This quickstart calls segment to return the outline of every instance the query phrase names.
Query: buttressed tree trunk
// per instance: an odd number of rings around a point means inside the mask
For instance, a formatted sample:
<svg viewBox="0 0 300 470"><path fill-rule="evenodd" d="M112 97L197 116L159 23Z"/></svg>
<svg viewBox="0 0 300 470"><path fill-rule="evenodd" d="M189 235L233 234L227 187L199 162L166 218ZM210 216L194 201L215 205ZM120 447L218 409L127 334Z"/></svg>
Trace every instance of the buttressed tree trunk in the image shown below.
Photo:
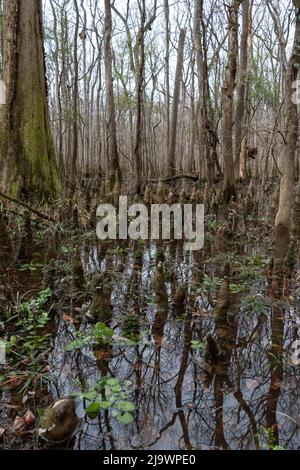
<svg viewBox="0 0 300 470"><path fill-rule="evenodd" d="M45 74L45 65L43 39L42 8L41 0L4 0L4 80L6 87L6 103L1 110L0 133L0 153L3 189L15 196L22 195L32 198L51 198L58 195L60 187L56 158L51 134L47 98L47 88Z"/></svg>
<svg viewBox="0 0 300 470"><path fill-rule="evenodd" d="M111 41L112 27L111 4L111 0L105 0L105 22L104 45L105 76L106 90L106 123L108 135L107 138L108 151L109 169L109 177L112 185L113 183L114 185L116 172L121 177L117 145L115 111L113 87L112 66L112 58Z"/></svg>
<svg viewBox="0 0 300 470"><path fill-rule="evenodd" d="M236 79L237 71L238 39L238 11L242 0L232 0L232 4L229 8L229 25L228 60L226 71L225 82L223 88L223 134L222 138L224 162L224 198L228 203L232 198L236 198L236 192L234 166L233 149L233 97Z"/></svg>
<svg viewBox="0 0 300 470"><path fill-rule="evenodd" d="M285 143L282 156L283 166L283 172L281 180L279 206L275 222L275 258L282 261L285 258L290 241L292 227L291 220L294 196L295 172L294 163L298 137L298 112L297 105L294 99L294 89L293 84L299 77L300 51L300 0L292 0L296 10L296 21L294 43L290 60L287 68L285 100L286 104L286 134Z"/></svg>

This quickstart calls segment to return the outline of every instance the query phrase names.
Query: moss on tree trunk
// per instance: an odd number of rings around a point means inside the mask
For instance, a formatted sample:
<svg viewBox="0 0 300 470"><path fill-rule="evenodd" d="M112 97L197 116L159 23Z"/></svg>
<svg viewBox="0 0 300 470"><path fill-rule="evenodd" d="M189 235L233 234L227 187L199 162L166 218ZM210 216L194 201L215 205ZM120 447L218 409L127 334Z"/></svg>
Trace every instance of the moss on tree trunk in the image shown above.
<svg viewBox="0 0 300 470"><path fill-rule="evenodd" d="M47 199L57 196L60 190L60 183L54 147L51 134L48 109L43 40L42 9L41 0L4 0L4 38L5 42L4 57L4 79L6 86L6 104L2 109L2 113L0 126L1 134L0 148L3 174L2 183L4 190L13 196L23 195L28 198Z"/></svg>

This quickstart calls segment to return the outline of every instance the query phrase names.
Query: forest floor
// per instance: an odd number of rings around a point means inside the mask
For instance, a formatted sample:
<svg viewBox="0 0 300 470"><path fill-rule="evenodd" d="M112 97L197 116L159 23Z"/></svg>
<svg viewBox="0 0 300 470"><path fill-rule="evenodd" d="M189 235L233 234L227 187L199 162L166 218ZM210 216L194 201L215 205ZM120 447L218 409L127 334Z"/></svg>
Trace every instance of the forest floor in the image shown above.
<svg viewBox="0 0 300 470"><path fill-rule="evenodd" d="M292 275L286 279L285 293L281 301L273 299L269 272L273 248L273 220L264 207L247 218L235 208L228 214L206 214L204 250L185 253L182 241L158 242L98 242L94 228L54 231L38 219L32 221L33 240L23 246L18 261L0 276L0 320L4 328L7 362L0 370L0 447L14 449L64 448L85 449L300 449L300 370L293 360L293 347L299 329L300 277L298 254L294 255ZM47 408L55 399L74 396L79 420L73 436L61 443L48 442L39 437L40 421ZM15 217L10 223L10 231L16 238L23 225L23 217ZM156 268L160 261L164 271Z"/></svg>

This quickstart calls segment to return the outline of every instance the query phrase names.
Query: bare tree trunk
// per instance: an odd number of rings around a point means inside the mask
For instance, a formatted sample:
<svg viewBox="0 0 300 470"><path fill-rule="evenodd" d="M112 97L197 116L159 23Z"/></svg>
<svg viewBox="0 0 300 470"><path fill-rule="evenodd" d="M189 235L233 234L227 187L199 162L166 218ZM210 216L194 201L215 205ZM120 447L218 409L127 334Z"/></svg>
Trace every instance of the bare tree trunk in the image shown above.
<svg viewBox="0 0 300 470"><path fill-rule="evenodd" d="M60 174L63 180L64 179L65 173L63 154L63 128L62 111L61 84L61 80L59 66L59 57L57 53L54 58L55 68L55 77L57 100L58 124L58 134L57 138L58 142L58 158ZM57 50L59 50L58 25L56 10L54 6L53 0L50 0L50 4L53 16L53 21L54 25L53 32L55 43Z"/></svg>
<svg viewBox="0 0 300 470"><path fill-rule="evenodd" d="M206 124L208 121L206 101L207 99L207 86L205 73L203 44L201 36L201 26L203 11L203 0L195 0L194 7L194 45L196 52L196 59L198 78L199 103L200 119L199 138L201 147L200 149L200 153L206 164L205 173L206 171L205 180L209 173L208 162L209 155L208 142L208 129Z"/></svg>
<svg viewBox="0 0 300 470"><path fill-rule="evenodd" d="M193 49L191 56L191 74L190 99L189 127L189 132L188 147L187 149L188 153L184 163L184 171L189 174L193 172L195 165L195 151L194 153L195 147L195 142L196 132L195 125L196 121L195 102L195 52Z"/></svg>
<svg viewBox="0 0 300 470"><path fill-rule="evenodd" d="M108 135L107 138L108 153L109 169L109 177L112 185L115 181L115 176L117 172L119 179L121 176L121 172L119 164L119 158L117 146L116 124L115 111L114 96L112 70L112 58L111 41L112 27L111 4L110 0L105 0L105 22L104 45L105 76L106 92L106 123Z"/></svg>
<svg viewBox="0 0 300 470"><path fill-rule="evenodd" d="M166 172L167 176L173 176L175 173L176 141L177 135L177 131L178 111L180 94L182 75L183 71L184 51L184 45L186 34L186 30L181 28L180 32L178 46L178 52L176 70L174 89L173 101L171 119L170 137L170 141L168 153L168 159Z"/></svg>
<svg viewBox="0 0 300 470"><path fill-rule="evenodd" d="M252 0L243 0L242 7L242 28L240 48L240 78L237 93L236 118L235 119L235 175L237 179L240 177L240 159L242 147L242 142L246 128L242 125L246 123L247 102L248 95L247 86L249 89L249 56L251 52L249 49L251 33L252 26L251 15L252 8L250 8L250 1L252 4Z"/></svg>
<svg viewBox="0 0 300 470"><path fill-rule="evenodd" d="M136 89L136 99L137 103L136 108L135 143L133 152L135 173L135 192L139 195L141 194L142 184L142 125L143 127L142 117L144 82L145 52L144 40L146 32L149 30L156 17L156 11L157 1L154 2L153 13L146 24L146 9L145 0L139 0L140 20L140 27L137 36L136 43L134 49L134 62Z"/></svg>
<svg viewBox="0 0 300 470"><path fill-rule="evenodd" d="M4 50L4 45L3 18L3 0L0 0L0 80L3 80L3 68Z"/></svg>
<svg viewBox="0 0 300 470"><path fill-rule="evenodd" d="M169 62L170 50L170 31L169 8L169 0L164 0L164 4L165 26L166 30L165 37L165 99L166 125L167 123L166 136L167 150L168 152L170 141L170 66Z"/></svg>
<svg viewBox="0 0 300 470"><path fill-rule="evenodd" d="M72 149L71 172L71 192L73 193L76 187L77 173L78 151L78 113L79 91L79 87L78 83L79 77L78 50L79 19L79 10L77 0L74 0L74 4L76 16L75 22L73 51L74 57L74 70L73 97L73 134Z"/></svg>
<svg viewBox="0 0 300 470"><path fill-rule="evenodd" d="M22 194L27 197L34 198L49 198L57 196L60 190L60 182L53 142L50 129L45 72L44 47L43 42L42 4L40 0L4 0L4 79L6 86L6 104L1 111L2 117L0 127L0 157L2 161L3 188L7 192L15 196Z"/></svg>
<svg viewBox="0 0 300 470"><path fill-rule="evenodd" d="M135 136L135 142L133 154L134 159L135 179L135 191L138 195L141 194L142 180L142 156L141 152L142 146L142 114L143 92L144 68L145 57L144 54L144 40L143 25L138 34L137 42L135 47L136 65L136 113ZM142 13L143 18L142 23L144 26L145 17Z"/></svg>
<svg viewBox="0 0 300 470"><path fill-rule="evenodd" d="M224 170L224 198L228 203L232 198L236 198L236 192L234 168L233 149L233 97L236 79L237 71L238 39L238 10L242 0L232 0L232 4L229 8L229 34L228 57L228 65L227 63L225 82L223 88L223 136L222 134L223 144Z"/></svg>
<svg viewBox="0 0 300 470"><path fill-rule="evenodd" d="M297 104L294 103L293 98L294 91L293 84L299 75L300 53L300 4L299 0L292 0L296 10L296 22L294 42L292 54L287 68L286 85L286 133L285 144L283 148L282 160L284 165L280 188L280 195L279 206L275 222L275 259L282 260L285 258L290 241L291 235L291 219L294 196L295 172L295 155L297 146L298 134L298 113Z"/></svg>
<svg viewBox="0 0 300 470"><path fill-rule="evenodd" d="M207 49L205 27L203 15L204 0L195 0L194 7L194 45L196 52L196 59L198 79L200 118L200 133L199 138L201 147L200 152L205 164L205 173L202 179L209 180L212 185L214 180L215 172L221 173L216 149L218 141L217 134L214 128L213 121L213 116L211 110L211 99L208 78Z"/></svg>

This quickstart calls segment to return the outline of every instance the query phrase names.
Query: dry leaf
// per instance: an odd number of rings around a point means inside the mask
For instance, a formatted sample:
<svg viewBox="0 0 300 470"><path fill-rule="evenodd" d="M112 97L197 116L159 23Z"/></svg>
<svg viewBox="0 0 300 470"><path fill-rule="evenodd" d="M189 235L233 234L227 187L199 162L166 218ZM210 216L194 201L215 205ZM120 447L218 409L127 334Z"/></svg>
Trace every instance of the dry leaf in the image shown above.
<svg viewBox="0 0 300 470"><path fill-rule="evenodd" d="M20 435L26 434L28 433L31 426L34 422L35 421L35 417L31 410L29 408L26 413L22 416L17 416L14 421L12 428L13 432Z"/></svg>
<svg viewBox="0 0 300 470"><path fill-rule="evenodd" d="M27 430L27 425L24 416L20 417L21 416L17 416L14 421L12 428L13 432L17 434L22 434L26 432Z"/></svg>
<svg viewBox="0 0 300 470"><path fill-rule="evenodd" d="M31 410L29 409L28 409L24 416L25 421L27 426L29 426L34 423L35 419L35 417Z"/></svg>
<svg viewBox="0 0 300 470"><path fill-rule="evenodd" d="M75 319L70 315L68 314L64 314L63 316L63 320L72 324L80 324L80 321Z"/></svg>
<svg viewBox="0 0 300 470"><path fill-rule="evenodd" d="M8 387L13 389L18 387L19 386L25 381L26 377L27 376L19 376L15 375L10 377L2 383L2 386Z"/></svg>
<svg viewBox="0 0 300 470"><path fill-rule="evenodd" d="M1 427L0 428L0 440L2 440L6 431L7 430Z"/></svg>

